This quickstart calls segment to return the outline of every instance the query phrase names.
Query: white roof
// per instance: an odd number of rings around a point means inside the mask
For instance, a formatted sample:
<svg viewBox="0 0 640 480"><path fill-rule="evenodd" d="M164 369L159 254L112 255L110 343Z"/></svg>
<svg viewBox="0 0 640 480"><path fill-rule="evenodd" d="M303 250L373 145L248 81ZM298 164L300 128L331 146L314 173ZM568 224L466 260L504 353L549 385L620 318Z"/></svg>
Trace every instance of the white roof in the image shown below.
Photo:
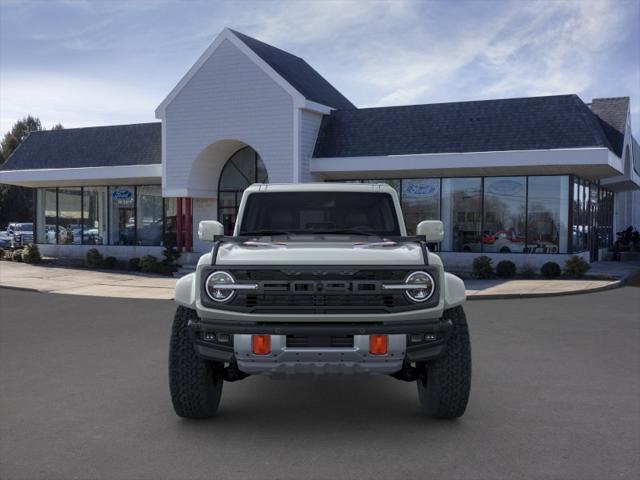
<svg viewBox="0 0 640 480"><path fill-rule="evenodd" d="M253 184L245 190L247 193L260 192L373 192L388 193L393 195L397 194L396 190L387 184L383 183L353 183L331 182L325 182L321 183L281 183L259 184Z"/></svg>

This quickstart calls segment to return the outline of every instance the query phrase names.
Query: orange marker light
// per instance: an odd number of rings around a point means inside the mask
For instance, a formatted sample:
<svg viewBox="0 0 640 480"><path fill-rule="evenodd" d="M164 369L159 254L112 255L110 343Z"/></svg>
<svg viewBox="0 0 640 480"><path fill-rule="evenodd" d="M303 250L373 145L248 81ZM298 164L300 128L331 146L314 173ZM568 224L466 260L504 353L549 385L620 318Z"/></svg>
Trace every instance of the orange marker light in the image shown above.
<svg viewBox="0 0 640 480"><path fill-rule="evenodd" d="M270 335L252 335L252 350L254 354L259 355L267 355L271 353L270 344Z"/></svg>
<svg viewBox="0 0 640 480"><path fill-rule="evenodd" d="M375 355L383 355L387 354L388 348L388 339L387 335L370 335L370 354Z"/></svg>

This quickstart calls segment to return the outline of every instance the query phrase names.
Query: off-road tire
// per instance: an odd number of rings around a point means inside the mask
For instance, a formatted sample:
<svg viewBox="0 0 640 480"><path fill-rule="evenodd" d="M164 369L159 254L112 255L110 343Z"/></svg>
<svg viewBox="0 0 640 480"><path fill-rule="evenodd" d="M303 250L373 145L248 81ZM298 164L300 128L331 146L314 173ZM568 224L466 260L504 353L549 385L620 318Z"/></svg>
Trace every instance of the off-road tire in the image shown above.
<svg viewBox="0 0 640 480"><path fill-rule="evenodd" d="M471 374L471 354L468 328L463 307L459 306L444 311L443 318L452 321L453 327L442 355L424 365L424 375L417 382L419 400L424 414L433 418L450 419L457 418L463 415L466 409L470 392Z"/></svg>
<svg viewBox="0 0 640 480"><path fill-rule="evenodd" d="M200 419L212 417L217 411L221 396L223 384L223 380L221 375L223 364L204 360L197 355L193 344L188 333L187 326L189 319L196 319L197 315L194 310L178 306L174 319L170 344L169 363L169 380L172 403L176 414L182 418Z"/></svg>

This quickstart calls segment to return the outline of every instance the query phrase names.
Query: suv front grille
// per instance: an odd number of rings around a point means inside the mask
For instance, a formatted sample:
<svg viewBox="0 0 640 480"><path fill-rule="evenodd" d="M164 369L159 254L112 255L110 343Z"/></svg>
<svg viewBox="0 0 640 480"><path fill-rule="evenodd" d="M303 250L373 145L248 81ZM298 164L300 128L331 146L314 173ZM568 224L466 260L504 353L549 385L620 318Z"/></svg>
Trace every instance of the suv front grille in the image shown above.
<svg viewBox="0 0 640 480"><path fill-rule="evenodd" d="M353 266L290 266L278 268L253 267L225 268L220 266L209 268L229 271L239 283L254 283L258 285L257 290L249 291L238 290L229 303L215 304L203 293L202 300L205 305L215 308L233 310L251 313L289 313L390 313L398 311L426 308L437 304L438 297L436 293L433 300L422 304L417 304L409 300L403 291L382 290L382 283L402 283L409 273L417 269L430 270L433 276L437 279L437 270L432 266L382 267L376 269ZM208 271L204 271L203 280L207 275Z"/></svg>

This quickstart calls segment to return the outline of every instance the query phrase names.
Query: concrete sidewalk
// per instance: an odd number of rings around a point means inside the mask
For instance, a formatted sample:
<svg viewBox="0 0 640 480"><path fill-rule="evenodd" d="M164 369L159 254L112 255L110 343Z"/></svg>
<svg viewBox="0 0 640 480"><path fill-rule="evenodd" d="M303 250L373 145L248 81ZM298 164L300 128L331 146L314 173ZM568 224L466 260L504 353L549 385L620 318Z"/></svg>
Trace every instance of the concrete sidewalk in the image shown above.
<svg viewBox="0 0 640 480"><path fill-rule="evenodd" d="M27 289L50 293L125 298L158 299L172 300L176 278L125 272L99 271L77 268L46 266L39 266L3 261L0 264L0 287ZM465 280L469 300L547 296L585 293L618 287L630 276L640 272L640 262L601 262L591 267L590 276L597 275L601 278L567 279L535 279L527 280L521 279Z"/></svg>
<svg viewBox="0 0 640 480"><path fill-rule="evenodd" d="M98 271L79 268L73 268L42 265L32 265L6 261L1 261L0 266L0 287L27 289L50 293L124 298L165 299L169 300L173 298L176 279L172 277L162 277L137 273L106 271Z"/></svg>

